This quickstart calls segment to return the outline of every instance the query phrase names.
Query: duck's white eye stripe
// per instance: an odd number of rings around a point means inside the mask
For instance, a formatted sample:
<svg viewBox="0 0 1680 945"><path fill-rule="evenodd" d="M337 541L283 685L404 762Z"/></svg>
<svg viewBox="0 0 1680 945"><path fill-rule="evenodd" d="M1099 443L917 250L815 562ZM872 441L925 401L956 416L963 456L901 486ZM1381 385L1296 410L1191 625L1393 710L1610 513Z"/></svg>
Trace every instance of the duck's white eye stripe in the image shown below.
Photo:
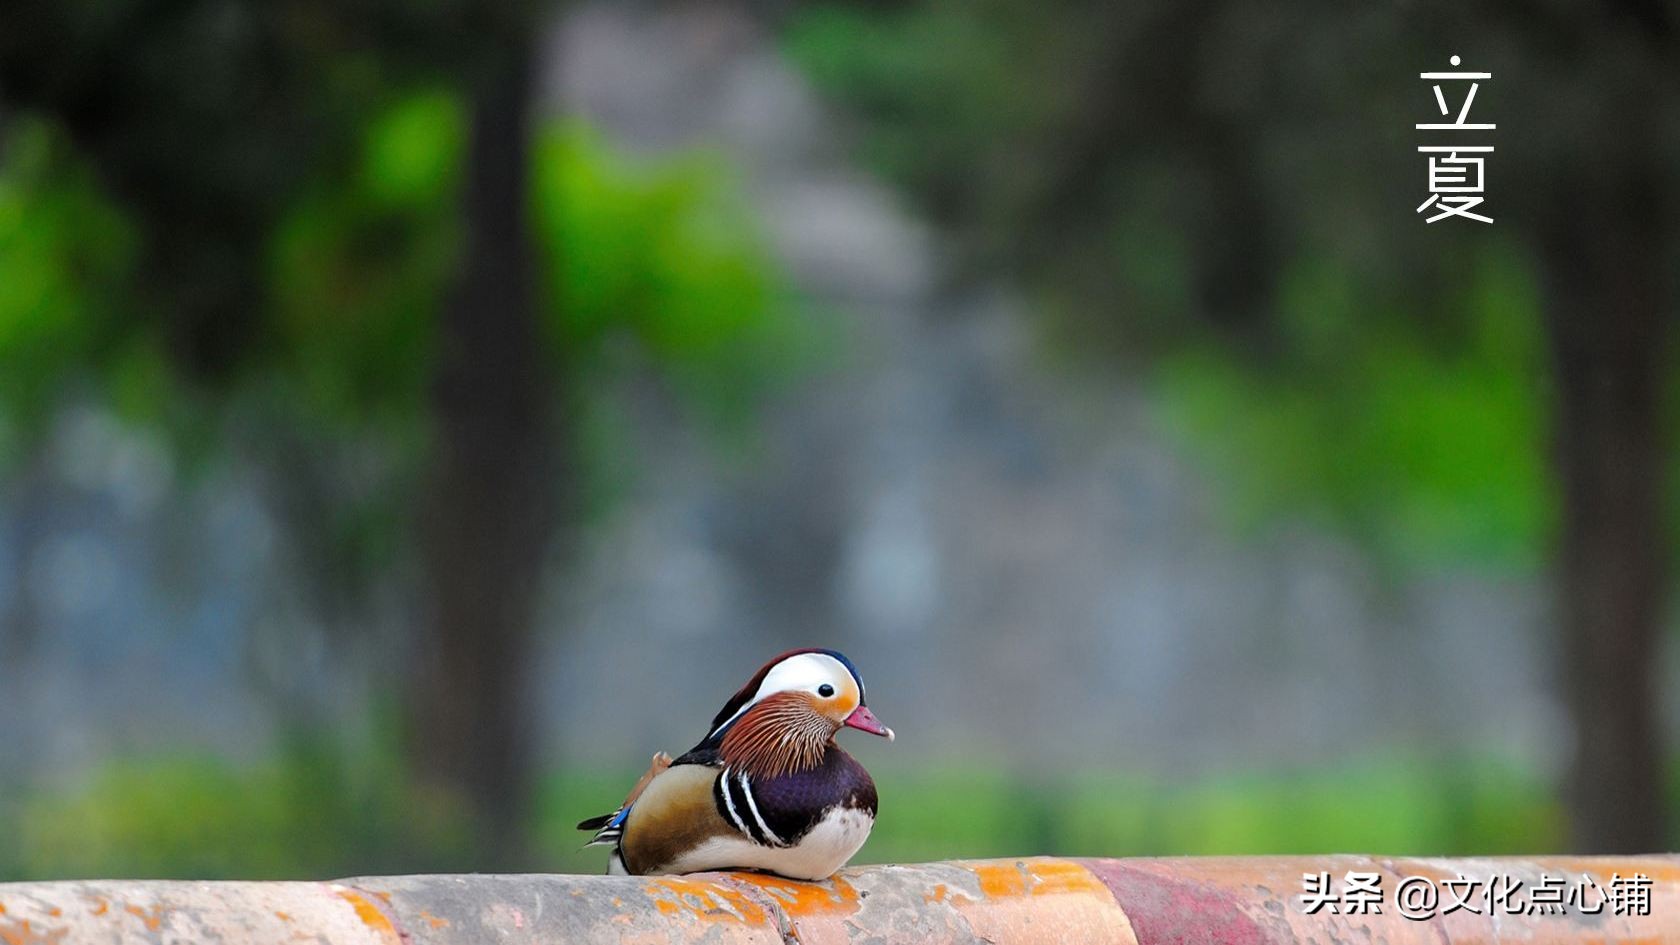
<svg viewBox="0 0 1680 945"><path fill-rule="evenodd" d="M752 794L747 776L744 772L736 776L748 807L757 824L761 829L765 837L775 846L786 846L785 842L770 828L756 806L756 802Z"/></svg>
<svg viewBox="0 0 1680 945"><path fill-rule="evenodd" d="M736 809L729 787L730 768L726 767L723 771L718 781L719 789L727 809L728 814L735 827L740 833L751 835L749 830Z"/></svg>
<svg viewBox="0 0 1680 945"><path fill-rule="evenodd" d="M815 691L819 685L845 679L855 679L845 665L833 657L822 653L801 653L783 660L769 671L756 692L727 719L708 734L709 738L717 735L757 703L776 693L796 690ZM859 696L862 700L862 686L858 684Z"/></svg>

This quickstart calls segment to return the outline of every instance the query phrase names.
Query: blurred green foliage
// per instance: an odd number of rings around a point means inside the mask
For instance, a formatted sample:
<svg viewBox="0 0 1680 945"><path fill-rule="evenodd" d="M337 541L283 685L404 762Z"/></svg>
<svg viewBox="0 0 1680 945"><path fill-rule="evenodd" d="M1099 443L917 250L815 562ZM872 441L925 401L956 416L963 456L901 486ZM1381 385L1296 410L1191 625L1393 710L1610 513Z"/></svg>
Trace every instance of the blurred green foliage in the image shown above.
<svg viewBox="0 0 1680 945"><path fill-rule="evenodd" d="M131 273L134 255L133 235L123 218L100 195L96 182L70 155L67 142L45 123L22 121L9 127L4 167L0 175L0 405L11 420L30 427L37 424L67 378L75 378L84 364L106 360L121 324L121 285Z"/></svg>
<svg viewBox="0 0 1680 945"><path fill-rule="evenodd" d="M0 871L17 878L74 876L311 878L427 864L438 866L466 847L460 814L430 803L407 786L395 756L363 760L353 767L321 743L294 746L271 761L245 768L208 755L111 760L73 791L40 793L23 799L15 809L14 843L0 858Z"/></svg>
<svg viewBox="0 0 1680 945"><path fill-rule="evenodd" d="M884 793L881 817L858 862L905 862L958 857L1012 856L1026 850L1055 855L1115 856L1320 853L1357 850L1416 855L1520 854L1554 850L1562 838L1562 814L1544 780L1515 767L1484 760L1452 762L1399 758L1356 758L1330 769L1244 773L1181 785L1098 772L1019 781L1005 774L948 767L876 772ZM316 878L406 870L446 869L462 844L460 816L404 786L395 759L363 758L352 766L318 744L294 749L275 762L248 767L200 757L118 760L73 793L41 792L20 801L15 842L0 853L0 880L97 876L120 877ZM604 852L584 849L575 822L586 814L611 808L624 791L625 771L577 772L544 781L533 830L543 869L590 872L604 870Z"/></svg>
<svg viewBox="0 0 1680 945"><path fill-rule="evenodd" d="M638 162L576 124L549 124L540 131L534 159L531 217L543 268L543 311L559 394L589 409L628 371L664 379L678 402L706 420L737 420L768 386L799 370L812 349L790 289L759 238L726 162L702 154ZM276 405L316 436L394 435L398 441L420 430L440 304L447 298L459 240L457 202L466 126L458 96L441 91L409 95L372 118L351 173L313 183L271 236L262 346L238 379L245 395ZM0 413L32 425L80 378L87 390L151 407L147 419L171 417L161 406L186 394L153 354L126 368L110 355L166 348L133 292L133 240L126 220L46 122L15 122L0 170Z"/></svg>
<svg viewBox="0 0 1680 945"><path fill-rule="evenodd" d="M166 359L168 319L148 318L136 281L133 227L51 125L39 119L14 119L0 169L0 460L21 458L52 408L71 396L101 398L132 419L164 426L187 456L211 455L229 433L257 430L245 447L278 452L273 460L331 468L362 443L379 443L378 463L353 463L361 488L324 490L310 508L328 500L327 524L310 523L365 574L392 552L424 448L438 313L452 282L459 239L459 193L466 127L463 104L451 91L425 91L403 97L371 116L348 172L315 178L285 213L270 240L260 343L233 378L232 397L207 396ZM555 397L568 408L584 507L599 508L635 471L634 453L617 415L625 381L653 381L679 410L719 436L737 435L766 392L813 365L819 339L762 241L726 162L702 153L655 160L632 159L576 123L541 126L533 151L531 223L540 255L542 305Z"/></svg>
<svg viewBox="0 0 1680 945"><path fill-rule="evenodd" d="M348 173L315 178L283 215L269 241L259 339L223 392L206 392L166 357L168 320L148 317L138 278L133 224L48 120L10 114L0 161L0 464L26 457L59 405L90 398L169 432L185 452L236 446L271 451L279 489L305 489L315 479L329 510L293 501L326 518L297 525L310 562L338 582L349 572L373 574L398 552L425 441L438 315L454 278L466 120L459 96L434 90L404 97L370 118ZM739 187L725 163L708 153L644 160L619 152L584 126L555 122L540 127L534 147L530 217L539 256L541 308L554 396L568 409L585 502L597 506L635 470L633 450L613 417L627 382L663 389L671 405L720 435L738 434L761 395L813 364L819 340L756 230ZM273 759L245 766L209 756L110 759L71 789L29 792L9 781L0 792L0 878L67 876L315 877L384 871L445 870L467 860L466 813L416 789L394 747L371 754L307 737L292 741ZM354 474L320 474L337 461L355 465Z"/></svg>
<svg viewBox="0 0 1680 945"><path fill-rule="evenodd" d="M462 115L452 97L440 94L419 97L396 106L370 123L361 159L346 178L319 183L282 222L273 242L270 265L276 351L268 368L295 386L320 422L352 426L411 422L419 416L431 363L435 316L451 280L457 239L454 204L462 158Z"/></svg>
<svg viewBox="0 0 1680 945"><path fill-rule="evenodd" d="M1054 21L1022 4L928 3L866 10L841 4L813 4L790 22L783 45L819 90L870 117L859 145L863 162L919 199L936 217L945 217L976 188L987 191L987 203L979 210L999 214L980 223L981 231L994 224L1006 229L1005 216L1037 181L1032 174L1013 172L1012 162L1030 159L1030 153L990 154L1001 130L1046 129L1053 115L1074 105L1060 90L1022 81L1051 66L1064 49L1056 42Z"/></svg>
<svg viewBox="0 0 1680 945"><path fill-rule="evenodd" d="M745 409L772 382L797 365L802 323L792 316L792 297L755 230L724 163L701 155L641 163L616 152L584 126L557 123L543 129L534 150L532 223L542 256L545 322L557 381L573 396L586 396L623 368L627 357L669 379L683 404L715 417ZM437 92L412 97L385 112L369 127L361 163L349 177L320 187L291 214L275 240L272 271L278 351L275 368L296 379L325 418L363 419L413 415L429 376L436 308L448 288L458 241L456 205L465 130L463 109L455 95Z"/></svg>
<svg viewBox="0 0 1680 945"><path fill-rule="evenodd" d="M1175 783L1114 773L1088 772L1022 780L980 771L886 772L882 816L861 859L893 862L957 856L1011 856L1024 849L1061 855L1128 856L1276 854L1371 850L1387 853L1482 854L1542 851L1561 837L1562 819L1545 781L1515 768L1484 762L1433 762L1396 758L1353 758L1342 765L1304 770L1260 770Z"/></svg>
<svg viewBox="0 0 1680 945"><path fill-rule="evenodd" d="M969 5L937 1L886 8L818 4L794 17L786 47L817 87L861 116L860 155L942 223L970 258L1016 271L1033 293L1037 320L1061 367L1087 364L1106 378L1120 364L1150 385L1161 426L1209 472L1236 528L1253 531L1279 520L1312 520L1360 540L1385 567L1537 567L1555 523L1545 440L1552 397L1536 268L1523 238L1432 231L1427 246L1396 230L1368 201L1383 199L1383 165L1341 160L1334 149L1367 140L1387 101L1373 93L1355 114L1308 71L1276 75L1182 65L1178 56L1238 55L1215 38L1193 43L1176 28L1203 22L1173 7L1057 9L988 1ZM1312 158L1301 151L1302 121L1316 110L1337 115L1339 140ZM1207 22L1240 31L1247 15L1234 5Z"/></svg>
<svg viewBox="0 0 1680 945"><path fill-rule="evenodd" d="M1522 251L1496 243L1470 258L1462 292L1432 299L1428 315L1330 246L1290 255L1268 312L1269 341L1258 353L1190 329L1148 369L1164 427L1218 475L1238 523L1256 528L1278 512L1325 516L1401 564L1478 561L1532 567L1553 524L1543 445L1547 395L1536 276ZM619 377L657 376L687 408L727 423L767 386L807 364L815 343L749 221L727 167L704 155L647 163L616 152L584 127L555 124L542 128L532 169L532 220L542 254L545 325L558 396L580 409L586 461L625 465L610 395ZM1180 785L1095 773L1026 779L973 770L879 771L885 807L862 861L1047 853L1106 855L1363 851L1427 854L1538 852L1563 845L1562 818L1547 778L1499 763L1379 758L1322 770L1252 773ZM456 95L427 91L390 104L369 122L350 174L313 181L271 237L261 349L238 381L251 397L286 410L312 436L348 441L372 433L419 450L439 307L458 251L458 191L466 121ZM313 877L448 867L463 847L463 814L409 786L397 759L302 741L270 761L246 767L212 757L111 760L78 790L27 793L7 811L14 842L0 846L0 877L136 876ZM977 242L1008 241L1044 182L1018 171L1056 144L1053 118L1090 107L1071 87L1023 85L1020 75L1055 74L1058 59L1082 52L1027 5L987 4L987 22L948 2L886 15L818 6L795 19L788 46L818 84L874 116L862 146L867 160L938 214L979 191ZM134 229L49 123L12 119L0 172L0 411L27 432L68 392L100 395L139 419L172 420L185 393L160 353L168 342L136 306ZM1085 259L1056 259L1056 266L1088 268L1122 300L1126 340L1163 334L1194 306L1192 238L1176 225L1181 169L1155 154L1091 204L1126 203ZM602 851L580 851L576 819L614 806L633 772L571 772L543 784L535 831L550 868L599 870Z"/></svg>
<svg viewBox="0 0 1680 945"><path fill-rule="evenodd" d="M1327 524L1362 537L1389 561L1413 565L1489 564L1520 568L1536 568L1555 514L1545 462L1547 386L1536 279L1518 253L1488 253L1478 260L1460 300L1462 333L1446 351L1402 309L1385 310L1344 271L1316 256L1298 258L1286 274L1278 306L1280 329L1288 338L1273 358L1257 360L1210 344L1165 357L1155 373L1164 427L1177 433L1217 476L1240 521L1251 527L1277 511L1331 518Z"/></svg>

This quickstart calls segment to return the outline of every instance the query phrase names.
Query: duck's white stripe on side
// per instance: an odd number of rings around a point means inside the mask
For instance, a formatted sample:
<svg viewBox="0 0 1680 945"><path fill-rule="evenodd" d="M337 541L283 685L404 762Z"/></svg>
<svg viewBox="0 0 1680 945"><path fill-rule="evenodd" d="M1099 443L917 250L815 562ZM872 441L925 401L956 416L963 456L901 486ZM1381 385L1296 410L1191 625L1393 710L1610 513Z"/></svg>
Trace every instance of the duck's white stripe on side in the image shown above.
<svg viewBox="0 0 1680 945"><path fill-rule="evenodd" d="M750 832L736 809L729 788L730 769L726 767L722 771L718 784L730 818L736 828L740 833L750 836Z"/></svg>
<svg viewBox="0 0 1680 945"><path fill-rule="evenodd" d="M744 772L736 776L749 809L757 824L761 829L765 837L775 846L786 846L786 842L781 838L770 828L758 809L750 788L747 776Z"/></svg>

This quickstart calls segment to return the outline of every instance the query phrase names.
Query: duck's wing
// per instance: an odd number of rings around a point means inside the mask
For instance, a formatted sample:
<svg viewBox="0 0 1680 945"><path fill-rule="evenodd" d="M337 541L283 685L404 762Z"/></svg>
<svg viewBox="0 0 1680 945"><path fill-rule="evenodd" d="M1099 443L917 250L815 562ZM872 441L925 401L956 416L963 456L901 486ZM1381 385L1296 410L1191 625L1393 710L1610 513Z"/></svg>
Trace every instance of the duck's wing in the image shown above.
<svg viewBox="0 0 1680 945"><path fill-rule="evenodd" d="M696 870L753 866L749 859L740 858L738 847L755 847L754 841L731 818L719 789L726 770L700 764L683 764L680 760L651 782L620 827L621 840L616 850L625 871L634 874L688 873ZM719 841L727 848L721 851L713 848Z"/></svg>
<svg viewBox="0 0 1680 945"><path fill-rule="evenodd" d="M653 779L673 765L673 759L664 751L653 754L649 768L638 780L620 807L612 813L596 816L580 822L576 827L580 830L591 830L596 832L586 846L603 845L617 845L621 837L623 825L631 807Z"/></svg>

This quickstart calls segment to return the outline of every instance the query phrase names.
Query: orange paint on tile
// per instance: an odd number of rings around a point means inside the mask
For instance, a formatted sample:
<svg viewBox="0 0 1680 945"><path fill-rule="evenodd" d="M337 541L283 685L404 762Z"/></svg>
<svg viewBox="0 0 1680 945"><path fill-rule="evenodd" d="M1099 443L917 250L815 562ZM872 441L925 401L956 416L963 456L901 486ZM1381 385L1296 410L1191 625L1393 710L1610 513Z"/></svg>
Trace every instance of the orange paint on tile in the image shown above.
<svg viewBox="0 0 1680 945"><path fill-rule="evenodd" d="M1060 860L1034 858L1015 861L975 863L970 867L978 879L982 893L988 898L1073 893L1101 893L1106 899L1109 895L1107 888L1081 864Z"/></svg>
<svg viewBox="0 0 1680 945"><path fill-rule="evenodd" d="M718 883L675 877L647 878L644 888L653 900L655 908L663 915L674 917L682 916L708 922L724 920L759 926L770 919L765 909L747 896Z"/></svg>
<svg viewBox="0 0 1680 945"><path fill-rule="evenodd" d="M125 907L125 911L141 919L147 930L151 932L159 932L162 922L163 910L161 906L153 906L149 911L139 906L130 904Z"/></svg>
<svg viewBox="0 0 1680 945"><path fill-rule="evenodd" d="M357 916L367 927L394 941L400 942L401 938L390 918L379 907L354 890L340 889L336 894L351 905Z"/></svg>
<svg viewBox="0 0 1680 945"><path fill-rule="evenodd" d="M802 882L763 874L742 872L729 874L731 880L756 886L774 899L792 917L828 914L838 912L847 913L856 912L859 897L855 887L839 876L823 882Z"/></svg>
<svg viewBox="0 0 1680 945"><path fill-rule="evenodd" d="M1136 945L1138 938L1107 885L1082 863L1050 858L1026 858L1018 860L986 861L951 864L972 872L982 893L977 899L961 889L952 889L948 900L964 916L975 936L985 941L1016 941L1027 942L1074 941L1109 942Z"/></svg>
<svg viewBox="0 0 1680 945"><path fill-rule="evenodd" d="M445 918L436 916L423 909L418 915L424 920L434 929L448 927L451 923Z"/></svg>
<svg viewBox="0 0 1680 945"><path fill-rule="evenodd" d="M68 932L68 928L37 929L27 920L14 923L0 923L0 943L7 945L54 945L64 939Z"/></svg>

